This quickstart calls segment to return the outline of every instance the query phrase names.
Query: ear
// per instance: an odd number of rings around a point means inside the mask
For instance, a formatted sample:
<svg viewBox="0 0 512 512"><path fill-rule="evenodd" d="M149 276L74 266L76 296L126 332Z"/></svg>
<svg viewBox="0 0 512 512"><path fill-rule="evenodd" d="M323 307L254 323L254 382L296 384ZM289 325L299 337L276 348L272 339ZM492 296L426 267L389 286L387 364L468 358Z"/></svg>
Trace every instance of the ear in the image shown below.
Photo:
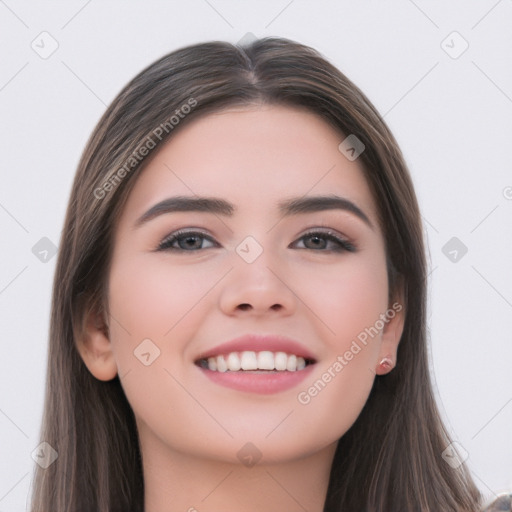
<svg viewBox="0 0 512 512"><path fill-rule="evenodd" d="M103 312L91 309L85 315L82 332L76 339L76 345L82 359L92 375L98 379L104 381L112 380L117 374L117 366L114 355L111 348L111 343L109 337L108 327L103 317Z"/></svg>
<svg viewBox="0 0 512 512"><path fill-rule="evenodd" d="M405 320L405 304L403 288L400 291L397 295L395 300L390 303L386 312L382 334L380 351L376 367L376 374L381 375L385 374L392 370L397 365L397 353L398 347L403 331ZM391 364L379 364L385 358L391 359Z"/></svg>

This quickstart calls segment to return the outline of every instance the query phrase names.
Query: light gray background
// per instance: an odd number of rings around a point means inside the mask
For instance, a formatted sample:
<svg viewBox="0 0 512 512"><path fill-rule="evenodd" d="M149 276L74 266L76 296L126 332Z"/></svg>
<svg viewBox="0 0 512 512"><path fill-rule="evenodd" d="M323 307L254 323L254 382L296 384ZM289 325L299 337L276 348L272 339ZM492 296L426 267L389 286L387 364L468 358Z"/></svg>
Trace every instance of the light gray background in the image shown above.
<svg viewBox="0 0 512 512"><path fill-rule="evenodd" d="M162 55L184 45L212 39L237 42L246 34L284 36L315 47L352 79L376 105L395 134L411 170L423 215L430 262L429 330L432 368L438 401L452 435L468 454L468 463L479 487L489 497L512 487L512 328L512 178L510 152L512 141L512 1L325 1L290 0L237 2L232 0L156 1L108 1L23 2L0 0L0 159L0 218L1 242L0 293L1 328L0 387L0 512L25 511L42 411L52 279L57 258L42 262L31 250L45 236L57 246L74 171L89 135L110 101L135 74ZM454 262L444 244L456 236L469 250ZM58 42L58 49L45 60L37 54L51 49L52 38Z"/></svg>

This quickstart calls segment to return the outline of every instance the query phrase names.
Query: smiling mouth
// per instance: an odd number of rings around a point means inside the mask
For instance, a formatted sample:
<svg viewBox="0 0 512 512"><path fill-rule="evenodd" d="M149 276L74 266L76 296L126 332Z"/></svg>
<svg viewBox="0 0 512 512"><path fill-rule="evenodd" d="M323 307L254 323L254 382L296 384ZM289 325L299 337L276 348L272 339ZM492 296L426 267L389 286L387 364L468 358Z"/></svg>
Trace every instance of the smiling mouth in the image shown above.
<svg viewBox="0 0 512 512"><path fill-rule="evenodd" d="M303 370L306 367L316 362L314 360L295 355L284 352L261 351L257 352L253 351L243 351L214 356L197 360L195 364L204 369L216 372L234 372L265 373L294 372Z"/></svg>

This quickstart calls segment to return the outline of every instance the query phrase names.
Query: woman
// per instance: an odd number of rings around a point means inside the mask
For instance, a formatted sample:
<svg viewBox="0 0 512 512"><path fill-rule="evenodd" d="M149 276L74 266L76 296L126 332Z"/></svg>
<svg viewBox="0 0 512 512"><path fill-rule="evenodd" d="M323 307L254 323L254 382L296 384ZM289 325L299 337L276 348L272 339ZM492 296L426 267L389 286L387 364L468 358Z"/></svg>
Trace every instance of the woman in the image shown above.
<svg viewBox="0 0 512 512"><path fill-rule="evenodd" d="M286 39L268 37L243 48L216 41L179 49L146 68L122 90L103 116L87 144L75 178L62 235L54 285L46 397L41 438L59 455L36 469L32 511L168 511L257 510L470 512L482 509L482 497L440 419L429 375L426 341L426 270L421 219L410 175L394 137L364 94L315 50Z"/></svg>

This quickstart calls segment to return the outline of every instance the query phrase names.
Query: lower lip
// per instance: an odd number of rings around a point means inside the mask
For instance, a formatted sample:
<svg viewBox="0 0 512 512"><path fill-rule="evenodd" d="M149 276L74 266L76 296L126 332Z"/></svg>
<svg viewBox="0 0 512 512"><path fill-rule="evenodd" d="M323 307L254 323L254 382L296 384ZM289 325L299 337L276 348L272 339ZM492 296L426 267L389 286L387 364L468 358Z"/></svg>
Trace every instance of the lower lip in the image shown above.
<svg viewBox="0 0 512 512"><path fill-rule="evenodd" d="M296 386L311 374L314 364L310 364L302 370L260 373L246 372L234 372L228 371L224 372L212 371L208 369L200 367L199 368L210 380L217 384L234 389L239 391L262 394L271 394L276 393L290 389Z"/></svg>

